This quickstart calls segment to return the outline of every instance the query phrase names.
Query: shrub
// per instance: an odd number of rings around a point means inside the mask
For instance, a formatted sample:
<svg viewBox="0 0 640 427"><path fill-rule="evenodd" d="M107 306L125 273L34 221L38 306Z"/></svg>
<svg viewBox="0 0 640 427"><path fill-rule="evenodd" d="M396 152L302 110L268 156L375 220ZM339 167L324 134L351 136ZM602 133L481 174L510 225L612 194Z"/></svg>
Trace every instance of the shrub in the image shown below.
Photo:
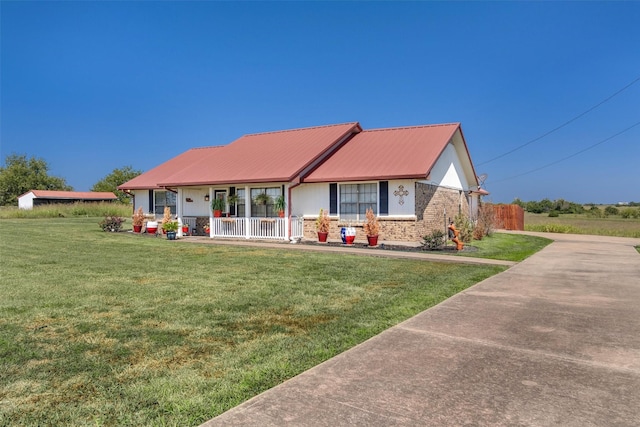
<svg viewBox="0 0 640 427"><path fill-rule="evenodd" d="M473 238L474 224L470 222L467 216L463 214L459 214L454 218L454 222L456 229L460 232L458 237L462 242L467 243L471 242Z"/></svg>
<svg viewBox="0 0 640 427"><path fill-rule="evenodd" d="M626 208L622 210L621 209L620 215L621 217L626 219L635 218L640 218L640 208L636 209L630 208Z"/></svg>
<svg viewBox="0 0 640 427"><path fill-rule="evenodd" d="M172 217L170 207L166 206L164 208L163 218L162 222L163 224L172 221Z"/></svg>
<svg viewBox="0 0 640 427"><path fill-rule="evenodd" d="M592 206L587 212L587 216L588 215L591 217L598 218L602 218L604 215L601 209L596 206Z"/></svg>
<svg viewBox="0 0 640 427"><path fill-rule="evenodd" d="M430 234L423 237L422 248L424 250L433 250L441 248L445 242L445 234L442 230L438 229L431 232Z"/></svg>
<svg viewBox="0 0 640 427"><path fill-rule="evenodd" d="M548 215L550 217L559 217L559 211L555 210L551 211L550 211Z"/></svg>
<svg viewBox="0 0 640 427"><path fill-rule="evenodd" d="M99 224L103 231L116 232L120 231L125 220L124 218L117 216L106 216Z"/></svg>
<svg viewBox="0 0 640 427"><path fill-rule="evenodd" d="M605 213L605 215L617 215L619 214L619 210L616 207L612 206L607 206L604 211Z"/></svg>
<svg viewBox="0 0 640 427"><path fill-rule="evenodd" d="M489 236L493 233L495 225L495 211L492 205L486 205L479 206L478 213L478 218L475 225L473 232L473 238L477 240L481 240L485 236Z"/></svg>

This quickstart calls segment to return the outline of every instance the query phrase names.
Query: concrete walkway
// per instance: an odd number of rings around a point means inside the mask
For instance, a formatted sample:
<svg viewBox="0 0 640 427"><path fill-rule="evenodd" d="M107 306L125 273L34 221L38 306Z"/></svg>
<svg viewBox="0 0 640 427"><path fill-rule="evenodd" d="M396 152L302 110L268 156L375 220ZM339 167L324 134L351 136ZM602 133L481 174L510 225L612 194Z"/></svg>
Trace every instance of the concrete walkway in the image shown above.
<svg viewBox="0 0 640 427"><path fill-rule="evenodd" d="M633 246L640 245L640 240L593 236L529 233L551 238L556 241L534 256L418 315L207 422L204 426L579 426L640 426L640 256Z"/></svg>

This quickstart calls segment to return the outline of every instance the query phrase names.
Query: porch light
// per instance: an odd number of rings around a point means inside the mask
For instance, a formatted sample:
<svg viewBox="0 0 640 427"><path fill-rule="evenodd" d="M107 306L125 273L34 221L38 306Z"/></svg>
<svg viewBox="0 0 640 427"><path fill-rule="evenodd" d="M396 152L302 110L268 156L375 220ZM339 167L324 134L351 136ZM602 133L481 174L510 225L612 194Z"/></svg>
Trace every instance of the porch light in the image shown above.
<svg viewBox="0 0 640 427"><path fill-rule="evenodd" d="M204 201L208 201L207 202L210 200L209 196L210 198L209 194L206 194L204 197Z"/></svg>

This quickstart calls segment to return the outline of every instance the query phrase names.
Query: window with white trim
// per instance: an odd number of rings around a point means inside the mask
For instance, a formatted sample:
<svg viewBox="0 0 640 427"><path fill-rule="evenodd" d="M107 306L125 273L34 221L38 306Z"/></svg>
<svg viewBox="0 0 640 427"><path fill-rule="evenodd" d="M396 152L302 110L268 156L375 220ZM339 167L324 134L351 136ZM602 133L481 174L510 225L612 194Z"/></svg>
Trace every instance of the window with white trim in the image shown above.
<svg viewBox="0 0 640 427"><path fill-rule="evenodd" d="M268 187L266 188L250 188L251 200L251 209L252 217L277 217L279 213L275 211L274 206L275 199L282 194L281 187ZM265 192L269 197L268 203L264 204L257 204L255 200L256 196Z"/></svg>
<svg viewBox="0 0 640 427"><path fill-rule="evenodd" d="M177 197L176 193L169 191L154 191L154 214L163 214L165 206L169 207L172 215L175 215L177 211L176 206Z"/></svg>
<svg viewBox="0 0 640 427"><path fill-rule="evenodd" d="M362 183L360 184L341 184L339 187L339 204L340 208L339 212L341 220L354 221L365 221L366 209L371 208L377 216L377 206L378 192L377 183Z"/></svg>

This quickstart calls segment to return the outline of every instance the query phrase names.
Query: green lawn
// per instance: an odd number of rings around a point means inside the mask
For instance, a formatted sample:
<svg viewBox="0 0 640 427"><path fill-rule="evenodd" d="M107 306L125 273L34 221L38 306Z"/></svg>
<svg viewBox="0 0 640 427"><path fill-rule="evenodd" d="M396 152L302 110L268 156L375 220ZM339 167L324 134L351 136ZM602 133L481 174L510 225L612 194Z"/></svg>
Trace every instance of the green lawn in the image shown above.
<svg viewBox="0 0 640 427"><path fill-rule="evenodd" d="M477 249L477 251L461 251L459 255L464 256L513 261L521 261L550 244L552 240L535 236L531 236L518 234L498 233L494 233L490 236L486 236L480 241L476 240L464 245Z"/></svg>
<svg viewBox="0 0 640 427"><path fill-rule="evenodd" d="M103 233L97 225L101 218L59 218L51 219L0 219L0 250L2 270L0 286L0 425L194 425L198 424L432 306L505 268L261 248L192 244L124 233Z"/></svg>

